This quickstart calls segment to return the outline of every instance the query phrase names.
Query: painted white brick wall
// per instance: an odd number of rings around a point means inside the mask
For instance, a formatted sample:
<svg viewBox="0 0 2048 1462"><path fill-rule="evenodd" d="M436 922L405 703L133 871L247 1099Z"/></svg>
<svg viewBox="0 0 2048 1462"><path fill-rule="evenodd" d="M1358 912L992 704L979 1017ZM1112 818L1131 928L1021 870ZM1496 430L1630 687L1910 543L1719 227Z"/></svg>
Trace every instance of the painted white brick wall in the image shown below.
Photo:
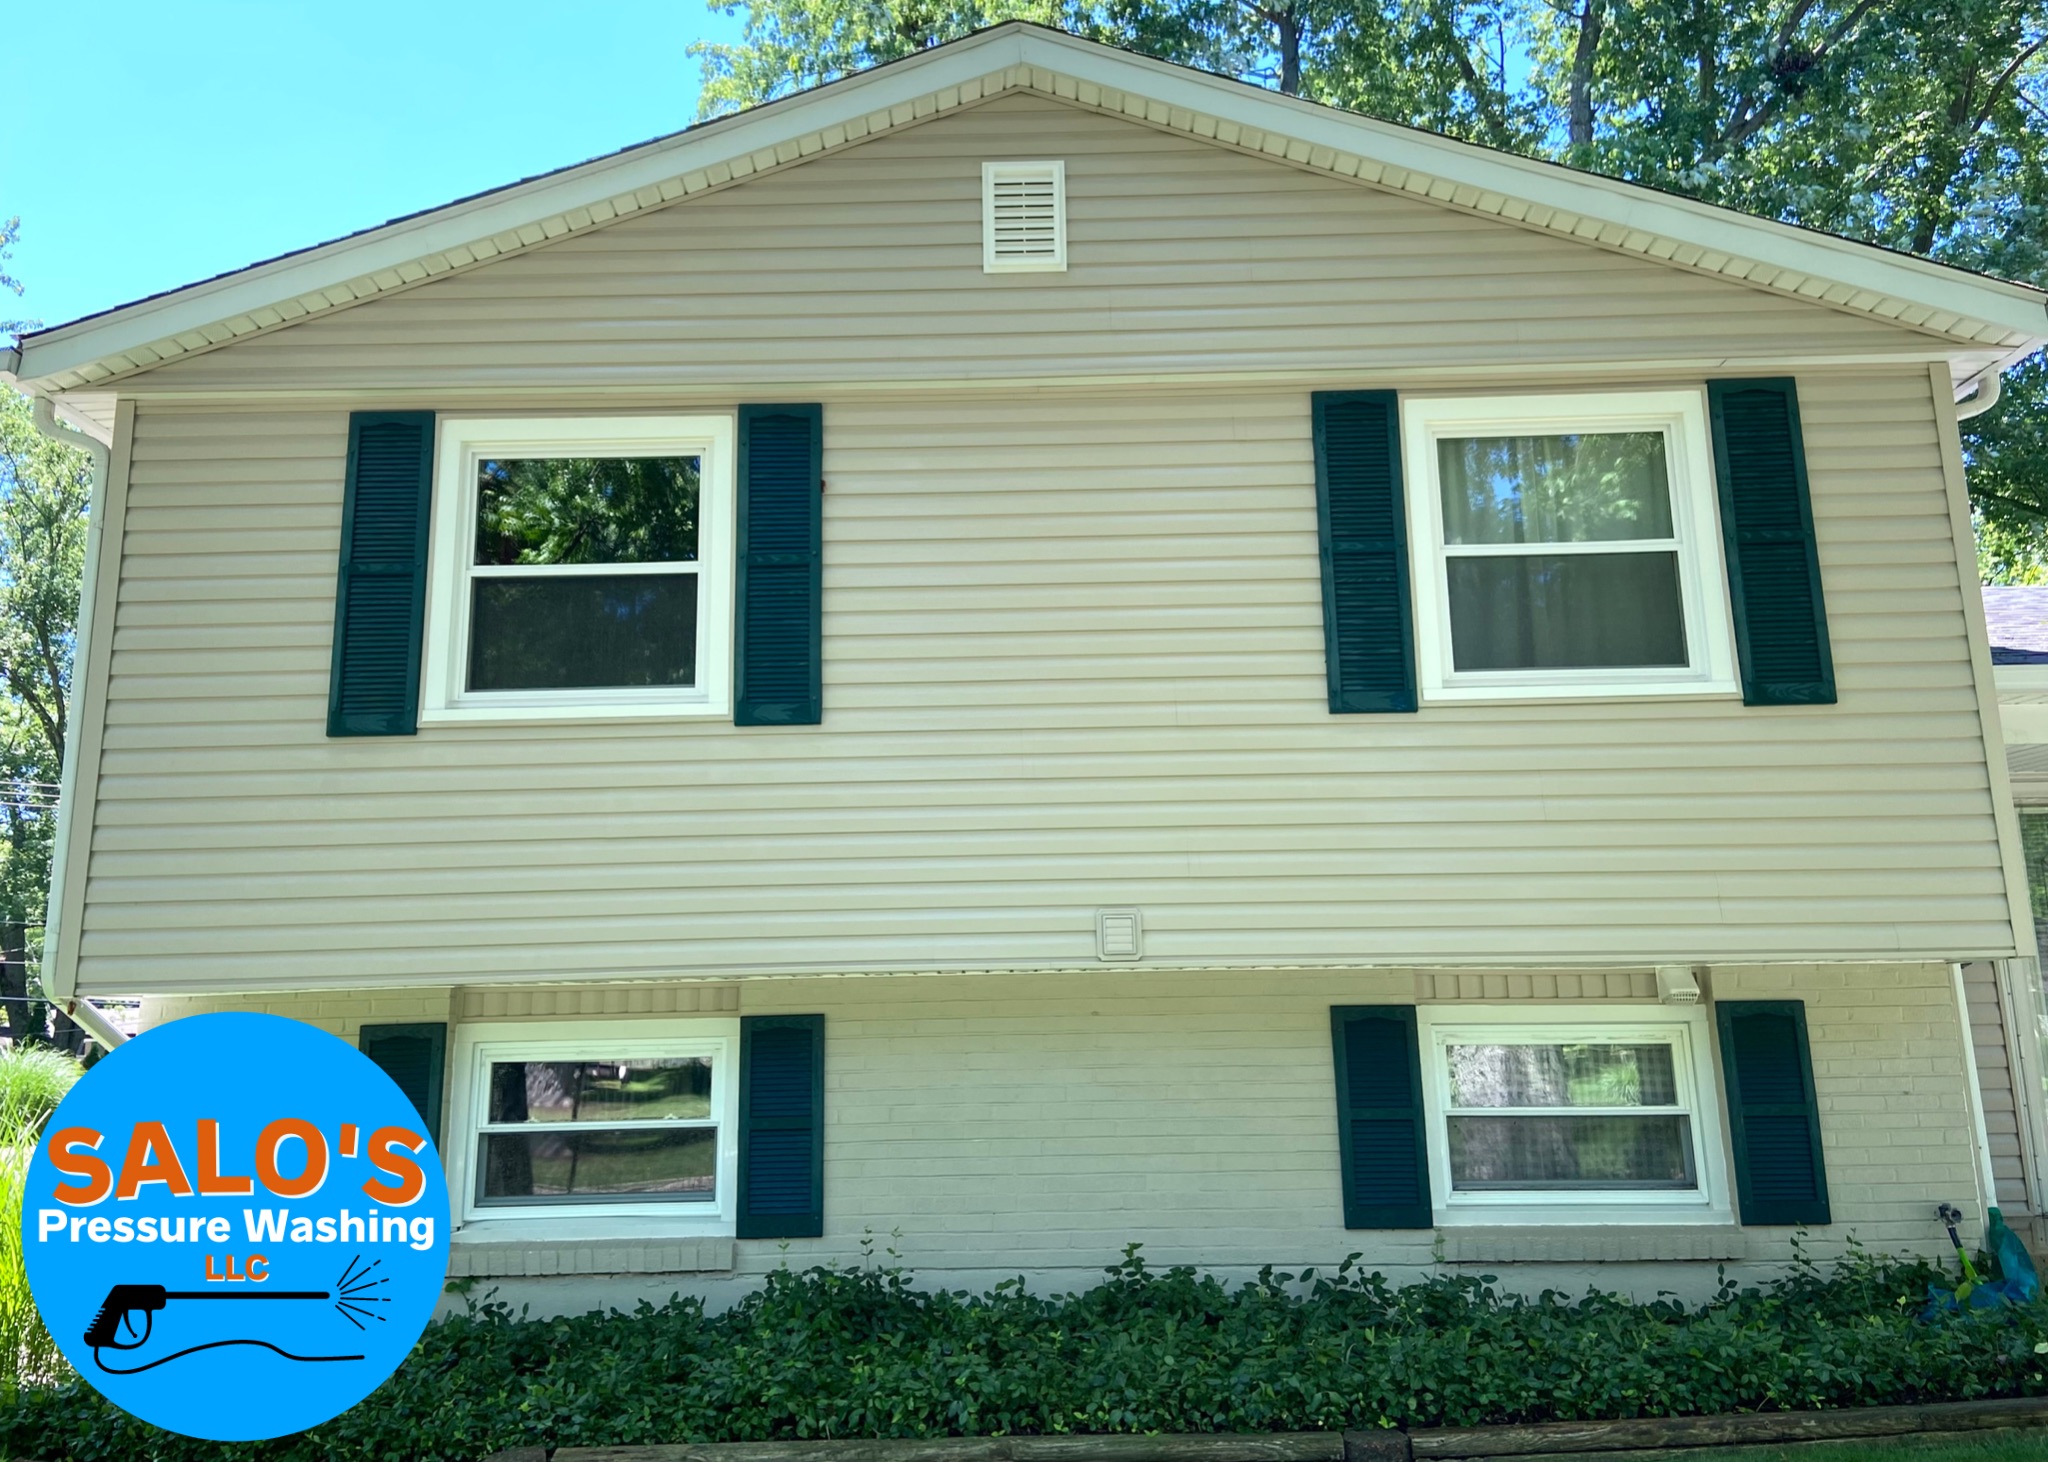
<svg viewBox="0 0 2048 1462"><path fill-rule="evenodd" d="M1573 1266L1568 1282L1670 1285L1655 1263L1780 1262L1790 1256L1791 1230L1677 1231L1666 1246L1645 1231L1464 1233L1352 1233L1342 1229L1328 1007L1416 998L1416 971L1171 973L1109 968L1098 974L752 980L733 985L742 1013L823 1013L827 1018L827 1232L819 1240L739 1242L731 1264L740 1279L777 1267L895 1255L930 1283L979 1284L1022 1272L1041 1285L1085 1285L1135 1241L1154 1265L1185 1263L1230 1271L1334 1264L1353 1251L1396 1277L1414 1277L1440 1264ZM1938 1253L1946 1246L1933 1206L1949 1199L1978 1213L1959 1019L1945 964L1720 967L1709 976L1715 998L1803 998L1807 1006L1835 1225L1812 1235L1808 1251L1825 1260L1853 1237L1868 1249ZM464 1003L447 991L148 1000L146 1023L209 1008L257 1008L308 1020L350 1040L365 1021L445 1018ZM579 1272L588 1259L536 1255L526 1274ZM493 1271L516 1276L521 1267L494 1255Z"/></svg>

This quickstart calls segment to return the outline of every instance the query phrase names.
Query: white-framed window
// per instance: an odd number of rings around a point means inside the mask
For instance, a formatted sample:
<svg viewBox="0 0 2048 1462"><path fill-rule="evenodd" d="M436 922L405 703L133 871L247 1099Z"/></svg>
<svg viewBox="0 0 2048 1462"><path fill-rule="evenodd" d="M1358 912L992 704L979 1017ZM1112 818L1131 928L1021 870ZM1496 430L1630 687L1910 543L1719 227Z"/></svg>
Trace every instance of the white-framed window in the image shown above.
<svg viewBox="0 0 2048 1462"><path fill-rule="evenodd" d="M730 714L734 523L734 421L730 416L444 418L439 424L422 682L422 722L716 715Z"/></svg>
<svg viewBox="0 0 2048 1462"><path fill-rule="evenodd" d="M1727 1192L1720 1111L1706 1012L1696 1007L1570 1007L1542 1011L1506 1006L1420 1006L1418 1017L1434 1205L1440 1224L1733 1222Z"/></svg>
<svg viewBox="0 0 2048 1462"><path fill-rule="evenodd" d="M541 1024L506 1022L457 1027L449 1143L444 1153L458 1224L472 1226L539 1219L588 1228L592 1219L623 1230L652 1229L671 1234L731 1234L737 1176L737 1020L641 1019Z"/></svg>
<svg viewBox="0 0 2048 1462"><path fill-rule="evenodd" d="M984 271L988 273L1019 272L1059 272L1067 269L1066 218L1063 160L986 162L983 166Z"/></svg>
<svg viewBox="0 0 2048 1462"><path fill-rule="evenodd" d="M1511 396L1411 397L1402 401L1405 476L1412 529L1419 690L1429 700L1738 693L1704 390L1668 390Z"/></svg>

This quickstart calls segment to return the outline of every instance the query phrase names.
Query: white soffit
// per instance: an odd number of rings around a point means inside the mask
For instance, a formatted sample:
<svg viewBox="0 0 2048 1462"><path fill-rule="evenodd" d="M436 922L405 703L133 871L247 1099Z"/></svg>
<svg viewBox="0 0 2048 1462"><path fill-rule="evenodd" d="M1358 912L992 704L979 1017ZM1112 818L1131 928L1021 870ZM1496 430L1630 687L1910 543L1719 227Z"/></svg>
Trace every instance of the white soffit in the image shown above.
<svg viewBox="0 0 2048 1462"><path fill-rule="evenodd" d="M5 373L50 392L91 390L176 358L278 328L790 165L1012 90L1034 92L1304 168L1891 321L1939 338L1973 363L2016 358L2048 340L2048 293L1877 248L1437 136L1095 44L1023 22L1011 22L948 45L615 154L29 336L15 360L0 352Z"/></svg>

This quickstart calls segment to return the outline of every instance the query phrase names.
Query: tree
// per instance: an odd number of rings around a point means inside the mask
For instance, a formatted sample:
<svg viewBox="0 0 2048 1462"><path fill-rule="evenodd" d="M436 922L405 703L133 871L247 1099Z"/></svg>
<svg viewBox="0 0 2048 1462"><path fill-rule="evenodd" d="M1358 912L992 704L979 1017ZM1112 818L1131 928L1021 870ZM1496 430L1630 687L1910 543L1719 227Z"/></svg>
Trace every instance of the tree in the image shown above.
<svg viewBox="0 0 2048 1462"><path fill-rule="evenodd" d="M24 286L7 272L6 264L18 239L20 224L19 216L0 220L0 292L8 292L19 298L25 292ZM25 320L0 320L0 337L14 338L34 327L36 322Z"/></svg>
<svg viewBox="0 0 2048 1462"><path fill-rule="evenodd" d="M746 38L737 46L703 46L706 114L757 102L1011 18L1023 18L1383 117L2020 280L2048 284L2048 17L2040 0L1383 0L1353 7L1315 0L715 0L724 11L746 11ZM1979 517L2000 531L2000 564L2048 566L2048 364L2037 356L2009 374L2001 404L1963 426Z"/></svg>
<svg viewBox="0 0 2048 1462"><path fill-rule="evenodd" d="M34 992L25 977L46 913L58 785L61 781L91 483L91 460L84 452L46 439L34 427L29 398L11 390L0 390L0 942L5 944L0 986L9 1033L18 1040L42 1035L46 1013L25 1001Z"/></svg>

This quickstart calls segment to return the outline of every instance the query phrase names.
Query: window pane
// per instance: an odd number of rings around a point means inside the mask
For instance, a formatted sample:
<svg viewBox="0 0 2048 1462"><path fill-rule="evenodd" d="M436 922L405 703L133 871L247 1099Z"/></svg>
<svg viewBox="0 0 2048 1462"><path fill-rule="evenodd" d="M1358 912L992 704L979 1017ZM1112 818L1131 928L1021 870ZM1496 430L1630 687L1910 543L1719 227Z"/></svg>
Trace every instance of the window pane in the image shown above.
<svg viewBox="0 0 2048 1462"><path fill-rule="evenodd" d="M597 457L589 458L495 459L479 463L475 561L478 565L651 563L693 561L697 558L700 461L695 457Z"/></svg>
<svg viewBox="0 0 2048 1462"><path fill-rule="evenodd" d="M1678 1115L1530 1116L1454 1116L1447 1119L1453 1188L1464 1190L1513 1189L1541 1190L1658 1189L1696 1189L1688 1117Z"/></svg>
<svg viewBox="0 0 2048 1462"><path fill-rule="evenodd" d="M1687 652L1676 554L1671 552L1552 555L1451 556L1446 559L1454 664L1458 671L1686 666Z"/></svg>
<svg viewBox="0 0 2048 1462"><path fill-rule="evenodd" d="M1678 1106L1674 1051L1668 1044L1629 1045L1580 1043L1547 1045L1526 1044L1456 1045L1447 1048L1452 1107L1585 1107Z"/></svg>
<svg viewBox="0 0 2048 1462"><path fill-rule="evenodd" d="M715 1198L716 1128L667 1128L645 1125L616 1129L491 1133L481 1136L482 1202L560 1202L653 1199L709 1201Z"/></svg>
<svg viewBox="0 0 2048 1462"><path fill-rule="evenodd" d="M704 1057L644 1058L626 1061L495 1062L490 1066L490 1123L693 1120L711 1116L711 1062Z"/></svg>
<svg viewBox="0 0 2048 1462"><path fill-rule="evenodd" d="M481 691L539 689L687 687L695 683L698 579L694 573L547 577L480 578L473 581L469 689Z"/></svg>
<svg viewBox="0 0 2048 1462"><path fill-rule="evenodd" d="M1446 541L1453 544L1502 544L1667 539L1673 536L1664 435L1644 432L1440 439L1438 446Z"/></svg>

